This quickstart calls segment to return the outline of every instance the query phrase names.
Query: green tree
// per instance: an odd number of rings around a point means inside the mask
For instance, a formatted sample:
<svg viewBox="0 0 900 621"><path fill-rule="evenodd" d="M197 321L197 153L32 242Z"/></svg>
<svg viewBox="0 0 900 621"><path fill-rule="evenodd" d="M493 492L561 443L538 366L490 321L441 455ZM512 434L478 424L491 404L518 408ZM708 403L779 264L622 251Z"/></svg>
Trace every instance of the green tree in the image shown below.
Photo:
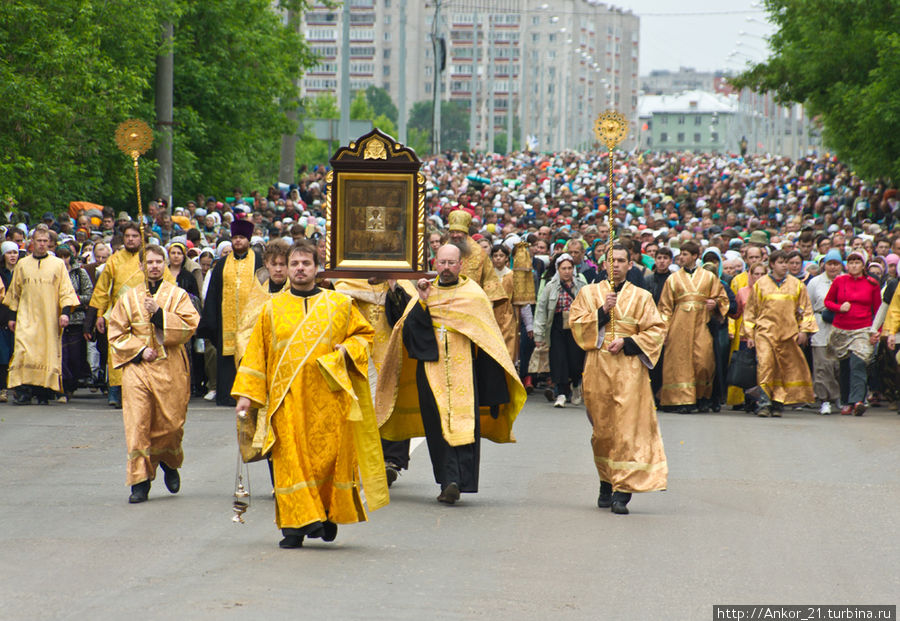
<svg viewBox="0 0 900 621"><path fill-rule="evenodd" d="M336 119L340 118L340 113L335 95L330 93L321 93L315 97L307 100L304 105L305 111L304 115L308 118L329 119Z"/></svg>
<svg viewBox="0 0 900 621"><path fill-rule="evenodd" d="M441 148L445 150L464 150L468 149L469 130L470 126L468 108L460 102L454 101L447 102L443 101L441 105ZM408 121L408 129L426 132L430 142L433 122L433 110L431 101L421 101L414 104L411 109ZM423 151L416 151L420 156L430 151L430 146Z"/></svg>
<svg viewBox="0 0 900 621"><path fill-rule="evenodd" d="M802 103L822 122L826 144L835 150L840 158L851 163L862 176L872 178L882 176L900 179L900 143L895 139L900 131L900 99L895 95L900 87L900 4L891 0L869 0L806 2L791 0L764 0L769 19L778 28L770 40L771 54L767 60L754 66L733 81L737 87L749 87L759 92L774 91L780 101Z"/></svg>
<svg viewBox="0 0 900 621"><path fill-rule="evenodd" d="M350 118L353 120L371 120L375 117L375 113L368 101L365 92L361 90L356 92L354 97L350 104Z"/></svg>
<svg viewBox="0 0 900 621"><path fill-rule="evenodd" d="M152 87L155 62L158 14L152 2L113 1L100 3L49 0L0 3L0 195L13 195L22 209L35 213L51 208L56 212L71 200L105 201L134 193L132 166L116 147L113 138L117 123L132 116L151 118L153 107L146 94ZM145 162L144 173L149 173L153 166Z"/></svg>
<svg viewBox="0 0 900 621"><path fill-rule="evenodd" d="M387 90L383 88L371 85L365 89L366 99L374 112L375 116L384 115L395 125L398 120L398 110Z"/></svg>
<svg viewBox="0 0 900 621"><path fill-rule="evenodd" d="M373 126L397 140L397 130L393 122L385 115L379 115L374 118L373 122Z"/></svg>
<svg viewBox="0 0 900 621"><path fill-rule="evenodd" d="M132 166L127 157L118 151L112 138L119 122L134 116L154 125L154 75L163 21L174 23L175 39L174 179L176 199L185 200L200 191L227 195L234 185L257 186L270 183L276 174L281 133L293 131L283 111L297 102L297 90L291 81L315 61L301 35L284 25L270 0L108 0L102 3L85 0L21 0L0 3L0 195L14 195L22 208L35 212L59 209L72 200L89 200L118 208L130 208L135 204ZM144 195L150 197L155 167L152 150L140 159ZM307 7L307 0L280 0L274 7L301 12Z"/></svg>

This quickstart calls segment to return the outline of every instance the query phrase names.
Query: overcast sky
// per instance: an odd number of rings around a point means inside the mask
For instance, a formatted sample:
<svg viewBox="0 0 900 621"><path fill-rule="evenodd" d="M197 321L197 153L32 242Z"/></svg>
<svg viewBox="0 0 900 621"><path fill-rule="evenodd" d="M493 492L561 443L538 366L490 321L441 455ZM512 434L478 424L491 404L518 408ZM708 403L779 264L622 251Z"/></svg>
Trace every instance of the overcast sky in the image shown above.
<svg viewBox="0 0 900 621"><path fill-rule="evenodd" d="M757 62L765 58L766 44L760 37L772 33L773 27L765 22L766 16L758 0L619 0L608 3L629 10L640 17L640 74L645 75L654 70L661 69L678 70L680 66L692 67L700 71L723 70L741 71L748 61L747 55ZM743 55L728 56L735 48Z"/></svg>

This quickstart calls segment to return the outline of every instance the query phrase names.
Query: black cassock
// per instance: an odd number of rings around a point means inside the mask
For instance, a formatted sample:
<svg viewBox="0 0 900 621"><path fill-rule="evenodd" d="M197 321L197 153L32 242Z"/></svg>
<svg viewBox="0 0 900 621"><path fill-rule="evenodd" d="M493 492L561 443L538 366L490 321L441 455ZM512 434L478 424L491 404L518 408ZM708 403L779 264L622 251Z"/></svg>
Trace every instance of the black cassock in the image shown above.
<svg viewBox="0 0 900 621"><path fill-rule="evenodd" d="M475 419L474 442L459 446L450 446L443 436L439 411L425 372L425 362L438 360L438 345L429 311L417 303L407 316L403 328L403 342L410 358L417 360L416 379L420 410L436 482L440 484L442 492L451 482L457 483L461 492L478 492L480 449L480 421L479 406L490 406L492 416L498 417L499 405L511 401L503 368L488 355L472 344L473 376L470 380L474 398L474 415Z"/></svg>
<svg viewBox="0 0 900 621"><path fill-rule="evenodd" d="M200 323L196 333L198 337L209 339L216 348L216 405L231 406L236 404L235 400L230 396L236 374L236 368L234 356L222 356L222 317L221 308L222 304L224 257L213 266ZM254 253L255 257L254 273L263 265L259 253ZM247 260L249 252L242 257L234 256L237 261Z"/></svg>

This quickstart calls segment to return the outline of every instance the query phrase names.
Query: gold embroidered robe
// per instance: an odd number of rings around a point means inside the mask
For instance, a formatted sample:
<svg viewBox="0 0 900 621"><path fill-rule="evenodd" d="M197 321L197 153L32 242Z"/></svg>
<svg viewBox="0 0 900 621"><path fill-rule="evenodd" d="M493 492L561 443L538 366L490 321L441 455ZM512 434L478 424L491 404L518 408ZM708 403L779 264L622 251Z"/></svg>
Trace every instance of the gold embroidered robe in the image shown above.
<svg viewBox="0 0 900 621"><path fill-rule="evenodd" d="M666 328L650 293L627 282L619 292L614 313L616 337L630 337L642 352L638 355L612 354L607 349L614 337L608 331L609 323L598 328L598 313L611 289L608 280L582 287L570 308L570 324L575 341L586 353L583 381L584 402L593 427L591 442L596 467L601 480L611 483L615 491L640 492L664 490L667 484L667 462L656 415L648 370L655 365L662 349Z"/></svg>
<svg viewBox="0 0 900 621"><path fill-rule="evenodd" d="M756 282L744 310L743 321L744 336L755 341L757 360L757 375L759 386L764 390L771 400L785 404L802 403L812 403L814 399L810 370L802 350L795 340L799 332L814 333L819 331L805 285L789 273L780 287L768 274Z"/></svg>
<svg viewBox="0 0 900 621"><path fill-rule="evenodd" d="M427 302L438 344L439 360L424 363L426 376L438 407L444 438L452 447L474 443L475 405L472 383L473 371L472 343L502 367L511 401L499 406L499 418L493 419L487 406L479 409L481 436L498 443L515 442L511 427L527 396L516 372L494 317L490 300L474 282L461 275L457 285L448 287L433 287ZM388 440L397 441L425 435L420 409L416 378L417 361L410 358L403 344L403 325L412 308L420 302L417 294L410 302L401 318L394 327L376 390L376 406L382 437Z"/></svg>
<svg viewBox="0 0 900 621"><path fill-rule="evenodd" d="M249 398L254 408L266 407L257 417L258 425L252 444L270 452L274 475L276 500L276 522L279 528L299 528L316 521L350 523L367 520L360 493L363 486L370 511L388 504L387 485L378 431L367 379L367 365L374 331L346 296L327 289L304 298L287 291L277 295L264 305L240 365L231 395ZM350 358L334 347L344 345Z"/></svg>
<svg viewBox="0 0 900 621"><path fill-rule="evenodd" d="M76 306L80 303L72 285L69 275L62 260L50 255L37 259L30 255L18 260L3 302L9 309L16 312L16 321L13 356L10 360L7 385L11 388L21 385L32 385L46 388L59 392L63 391L61 370L62 360L61 329L58 323L62 309L67 306Z"/></svg>
<svg viewBox="0 0 900 621"><path fill-rule="evenodd" d="M663 381L660 392L660 403L665 406L689 405L711 396L715 371L715 362L712 337L708 325L711 314L706 307L706 299L713 298L722 317L726 316L729 306L728 298L720 281L714 274L698 267L691 275L683 269L671 274L665 283L659 302L659 313L667 325L666 355L664 356L662 374Z"/></svg>
<svg viewBox="0 0 900 621"><path fill-rule="evenodd" d="M97 315L108 320L113 308L117 302L127 291L144 282L144 275L140 265L139 253L129 251L123 248L113 254L108 260L95 285L89 306L97 309ZM122 370L114 367L108 360L108 382L110 386L120 386L122 382ZM175 284L174 278L166 266L163 278L166 282Z"/></svg>
<svg viewBox="0 0 900 621"><path fill-rule="evenodd" d="M238 319L238 326L235 336L234 355L238 364L245 352L254 327L261 311L266 302L279 293L290 289L290 281L287 277L280 290L274 293L270 293L269 278L262 282L255 278L251 282L246 285L246 299L244 303L244 309Z"/></svg>
<svg viewBox="0 0 900 621"><path fill-rule="evenodd" d="M392 331L385 314L385 301L389 286L387 282L370 285L366 279L338 279L333 282L335 290L349 296L362 314L374 329L374 337L371 358L376 373L380 371L385 358ZM402 288L411 297L418 297L414 287L410 281L398 280L396 285Z"/></svg>
<svg viewBox="0 0 900 621"><path fill-rule="evenodd" d="M109 317L109 354L111 366L122 371L124 429L128 453L127 483L131 485L154 478L160 461L172 468L180 468L183 462L182 439L190 393L190 372L188 356L184 345L192 338L200 318L187 293L173 284L163 281L153 296L162 311L162 330L150 322L151 318L143 305L149 290L142 282L119 298ZM156 349L158 356L153 362L132 362L147 346Z"/></svg>
<svg viewBox="0 0 900 621"><path fill-rule="evenodd" d="M508 269L501 279L501 284L508 299L497 304L494 309L495 318L503 336L507 349L514 364L518 360L519 326L519 307L513 304L514 284L514 272Z"/></svg>

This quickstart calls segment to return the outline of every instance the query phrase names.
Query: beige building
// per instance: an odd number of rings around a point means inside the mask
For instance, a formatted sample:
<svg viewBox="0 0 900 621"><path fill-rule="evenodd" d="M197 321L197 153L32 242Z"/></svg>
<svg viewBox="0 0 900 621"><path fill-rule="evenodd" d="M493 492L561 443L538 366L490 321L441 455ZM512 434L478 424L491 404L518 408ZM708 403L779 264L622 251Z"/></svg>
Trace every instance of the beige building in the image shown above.
<svg viewBox="0 0 900 621"><path fill-rule="evenodd" d="M441 76L442 99L458 101L470 111L470 144L483 151L515 121L514 137L542 152L585 147L593 140L592 122L601 111L613 106L637 126L639 19L633 13L588 0L442 0L438 31L446 43L445 70ZM435 13L435 0L347 0L350 4L350 90L355 91L373 85L387 89L396 104L404 87L408 109L417 101L432 100L434 71L431 35ZM312 96L324 92L339 94L342 8L318 4L304 16L303 32L322 62L303 77L302 94ZM406 43L406 81L400 85L400 45Z"/></svg>

